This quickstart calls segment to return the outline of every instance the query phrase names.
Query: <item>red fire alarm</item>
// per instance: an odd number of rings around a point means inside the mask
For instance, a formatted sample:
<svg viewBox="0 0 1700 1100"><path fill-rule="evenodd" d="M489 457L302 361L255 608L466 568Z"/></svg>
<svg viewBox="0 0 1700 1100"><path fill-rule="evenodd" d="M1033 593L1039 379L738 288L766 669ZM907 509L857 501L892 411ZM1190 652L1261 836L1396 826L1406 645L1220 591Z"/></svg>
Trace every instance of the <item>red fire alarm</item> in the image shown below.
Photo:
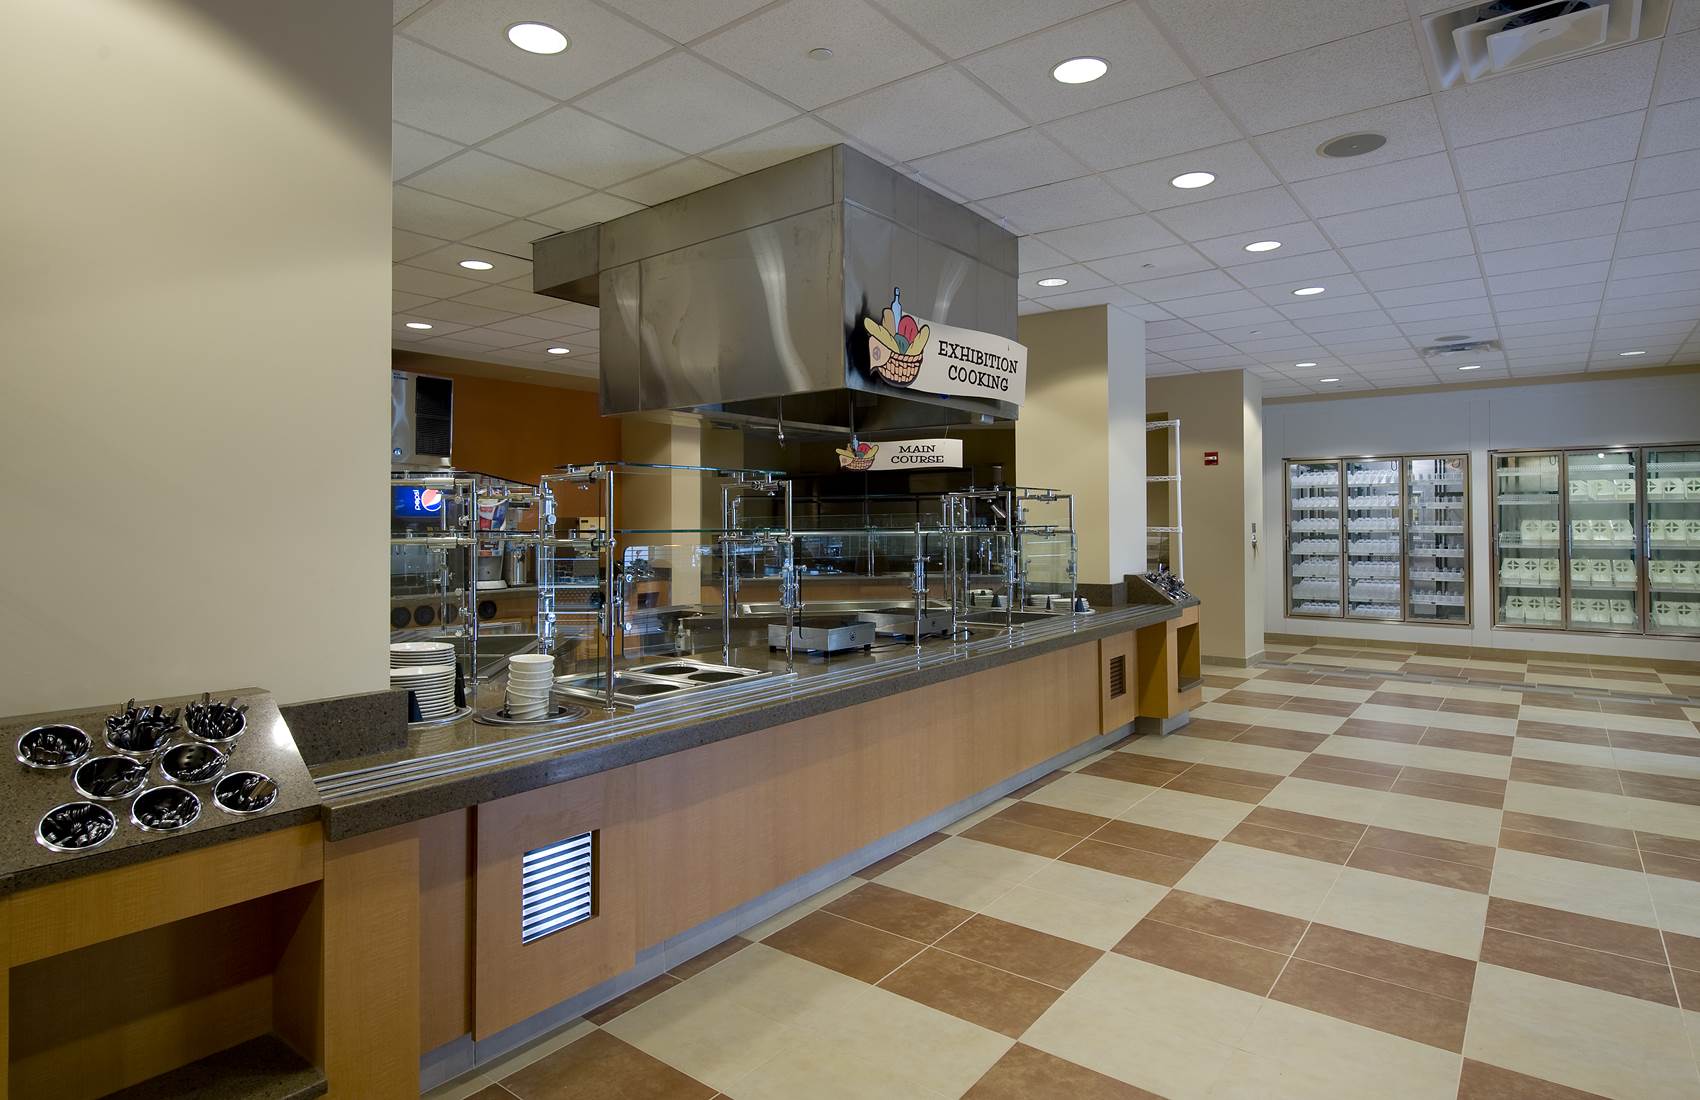
<svg viewBox="0 0 1700 1100"><path fill-rule="evenodd" d="M1213 451L1206 451L1204 454L1204 466L1215 466L1219 465L1219 452Z"/></svg>

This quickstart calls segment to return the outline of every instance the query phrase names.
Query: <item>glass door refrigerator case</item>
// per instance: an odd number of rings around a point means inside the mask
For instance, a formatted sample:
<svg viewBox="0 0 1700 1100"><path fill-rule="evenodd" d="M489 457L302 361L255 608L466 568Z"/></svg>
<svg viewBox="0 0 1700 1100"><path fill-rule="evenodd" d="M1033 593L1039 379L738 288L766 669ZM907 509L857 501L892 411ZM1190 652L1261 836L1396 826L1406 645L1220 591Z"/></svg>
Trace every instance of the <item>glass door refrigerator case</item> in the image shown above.
<svg viewBox="0 0 1700 1100"><path fill-rule="evenodd" d="M1563 628L1565 585L1562 536L1565 515L1560 453L1554 452L1496 453L1492 458L1494 479L1493 546L1494 622L1500 626Z"/></svg>
<svg viewBox="0 0 1700 1100"><path fill-rule="evenodd" d="M1406 520L1406 620L1462 625L1469 624L1468 459L1465 455L1406 458L1405 480Z"/></svg>
<svg viewBox="0 0 1700 1100"><path fill-rule="evenodd" d="M1648 633L1665 635L1700 636L1700 444L1677 447L1647 449L1642 482L1646 513L1646 538Z"/></svg>
<svg viewBox="0 0 1700 1100"><path fill-rule="evenodd" d="M1286 465L1288 613L1297 617L1339 617L1341 613L1343 582L1342 494L1341 463L1336 460L1289 460Z"/></svg>
<svg viewBox="0 0 1700 1100"><path fill-rule="evenodd" d="M1634 450L1568 451L1565 456L1566 497L1568 506L1567 559L1565 568L1569 584L1567 623L1572 630L1641 632L1640 570L1638 560L1638 452Z"/></svg>
<svg viewBox="0 0 1700 1100"><path fill-rule="evenodd" d="M1401 620L1403 599L1401 530L1402 460L1397 458L1380 459L1348 459L1344 461L1345 490L1346 582L1345 616L1349 618L1389 620Z"/></svg>

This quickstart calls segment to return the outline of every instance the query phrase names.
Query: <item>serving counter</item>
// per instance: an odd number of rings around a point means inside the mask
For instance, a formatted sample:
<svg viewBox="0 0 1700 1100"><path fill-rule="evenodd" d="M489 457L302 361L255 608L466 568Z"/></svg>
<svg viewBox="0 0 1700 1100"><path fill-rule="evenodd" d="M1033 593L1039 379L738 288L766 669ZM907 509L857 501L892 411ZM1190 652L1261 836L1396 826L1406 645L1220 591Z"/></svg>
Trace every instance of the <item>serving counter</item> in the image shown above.
<svg viewBox="0 0 1700 1100"><path fill-rule="evenodd" d="M466 720L410 733L401 745L312 767L313 801L283 825L205 831L195 847L152 858L144 839L109 866L82 856L47 861L61 881L31 880L10 858L0 869L0 942L11 987L10 1047L0 1098L92 1097L167 1074L187 1062L215 1077L223 1061L284 1057L288 1072L255 1075L217 1095L406 1097L483 1062L683 961L984 803L1123 736L1150 698L1172 711L1197 696L1197 652L1179 641L1197 606L1155 599L1148 604L970 630L965 640L895 643L828 659L799 657L790 673L553 726L492 725ZM142 957L135 995L60 1034L36 1020L35 1004L73 1005L97 978Z"/></svg>

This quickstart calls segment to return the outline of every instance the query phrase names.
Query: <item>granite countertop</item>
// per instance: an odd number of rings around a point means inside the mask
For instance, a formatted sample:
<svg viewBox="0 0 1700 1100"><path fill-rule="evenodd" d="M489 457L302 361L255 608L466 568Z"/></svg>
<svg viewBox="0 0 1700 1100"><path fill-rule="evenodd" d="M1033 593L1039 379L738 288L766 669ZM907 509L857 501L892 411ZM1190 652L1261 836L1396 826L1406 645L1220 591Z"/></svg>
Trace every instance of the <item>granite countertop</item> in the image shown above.
<svg viewBox="0 0 1700 1100"><path fill-rule="evenodd" d="M589 712L576 722L550 726L493 726L467 719L410 733L403 747L324 764L311 769L321 796L327 839L343 839L795 721L1171 619L1197 600L1180 603L1140 604L1084 615L1059 615L1010 629L984 629L963 642L881 643L872 650L824 658L798 655L794 672L609 714L588 703ZM735 650L731 664L771 668L766 650ZM699 657L719 664L722 655L717 650Z"/></svg>
<svg viewBox="0 0 1700 1100"><path fill-rule="evenodd" d="M72 787L73 768L38 771L15 760L18 737L35 726L60 723L78 726L90 736L92 757L111 753L104 741L106 715L122 709L121 701L90 709L0 718L0 733L13 758L0 769L0 894L314 820L319 814L320 800L306 766L272 696L264 690L249 688L214 693L217 699L237 698L248 705L247 730L230 750L229 772L248 770L263 772L279 784L279 794L269 810L250 816L233 816L213 803L210 784L191 788L203 801L199 816L191 825L171 833L146 833L130 820L131 799L100 803L113 812L119 823L115 835L91 850L61 854L38 843L35 832L42 816L55 806L84 799ZM191 698L148 699L169 711L185 705ZM156 762L147 776L148 788L168 784ZM172 740L173 745L187 739L180 731Z"/></svg>

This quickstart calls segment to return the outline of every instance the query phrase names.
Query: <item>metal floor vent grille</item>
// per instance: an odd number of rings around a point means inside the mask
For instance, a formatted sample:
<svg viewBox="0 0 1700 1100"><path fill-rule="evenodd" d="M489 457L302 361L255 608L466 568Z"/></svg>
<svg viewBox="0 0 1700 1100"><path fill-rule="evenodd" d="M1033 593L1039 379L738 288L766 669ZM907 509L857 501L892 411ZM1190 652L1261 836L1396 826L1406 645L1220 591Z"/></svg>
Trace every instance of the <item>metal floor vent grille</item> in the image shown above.
<svg viewBox="0 0 1700 1100"><path fill-rule="evenodd" d="M521 942L528 943L590 918L595 910L595 832L586 832L525 853L522 859Z"/></svg>

